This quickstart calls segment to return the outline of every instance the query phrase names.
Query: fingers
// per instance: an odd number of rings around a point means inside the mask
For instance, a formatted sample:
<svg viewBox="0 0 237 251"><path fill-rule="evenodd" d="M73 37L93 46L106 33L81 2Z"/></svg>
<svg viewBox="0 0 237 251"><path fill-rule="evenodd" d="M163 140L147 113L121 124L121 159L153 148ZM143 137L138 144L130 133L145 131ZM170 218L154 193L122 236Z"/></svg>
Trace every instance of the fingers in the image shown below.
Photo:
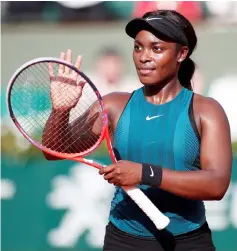
<svg viewBox="0 0 237 251"><path fill-rule="evenodd" d="M102 168L99 170L99 174L103 175L104 173L104 179L108 181L108 183L116 185L116 186L120 184L122 182L119 182L118 175L118 174L115 169L116 165L112 164L113 165L106 166Z"/></svg>
<svg viewBox="0 0 237 251"><path fill-rule="evenodd" d="M111 173L108 173L104 175L104 179L110 181L114 178L116 174L113 172L109 172Z"/></svg>
<svg viewBox="0 0 237 251"><path fill-rule="evenodd" d="M64 68L65 68L63 64L60 64L59 67L58 72L58 76L62 76L64 72ZM60 56L60 60L65 60L65 53L63 52L61 52Z"/></svg>
<svg viewBox="0 0 237 251"><path fill-rule="evenodd" d="M115 165L111 164L113 165L110 165L103 167L99 170L99 174L101 175L106 174L111 172L115 169Z"/></svg>
<svg viewBox="0 0 237 251"><path fill-rule="evenodd" d="M78 80L78 78L79 74L75 71L71 70L70 68L65 66L62 64L60 64L58 70L58 76L70 76L71 79L78 82L79 83L77 83L81 90L83 88L86 82L86 81L82 78ZM65 52L67 53L61 52L60 55L60 60L63 60L71 64L72 60L72 51L73 50L69 49ZM82 56L80 55L76 58L75 66L78 70L80 69L82 60ZM49 74L50 76L53 75L53 70L51 65L49 65Z"/></svg>
<svg viewBox="0 0 237 251"><path fill-rule="evenodd" d="M72 53L71 49L68 49L66 53L66 59L65 59L67 62L71 64L72 60ZM70 72L70 68L69 67L65 67L65 72L64 70L65 74L69 74Z"/></svg>
<svg viewBox="0 0 237 251"><path fill-rule="evenodd" d="M86 83L86 81L85 80L81 81L83 80L79 81L78 85L81 89L81 91Z"/></svg>
<svg viewBox="0 0 237 251"><path fill-rule="evenodd" d="M86 83L85 81L80 81L80 82L76 84L78 89L78 90L81 94L82 96L82 93L84 86ZM74 79L72 80L76 82L76 80Z"/></svg>
<svg viewBox="0 0 237 251"><path fill-rule="evenodd" d="M79 70L80 70L82 60L82 56L80 55L78 55L78 56L75 63L75 67Z"/></svg>
<svg viewBox="0 0 237 251"><path fill-rule="evenodd" d="M80 70L82 60L82 56L79 55L77 58L74 66L79 70ZM74 71L73 70L72 77L75 81L76 81L78 77L78 73ZM80 80L79 83L81 82Z"/></svg>
<svg viewBox="0 0 237 251"><path fill-rule="evenodd" d="M53 67L52 63L49 63L48 66L48 72L50 79L55 76L54 75Z"/></svg>
<svg viewBox="0 0 237 251"><path fill-rule="evenodd" d="M114 171L113 171L109 173L104 175L104 179L107 180L108 183L113 184L116 186L122 185L121 184L121 182L119 178L117 177L117 173Z"/></svg>

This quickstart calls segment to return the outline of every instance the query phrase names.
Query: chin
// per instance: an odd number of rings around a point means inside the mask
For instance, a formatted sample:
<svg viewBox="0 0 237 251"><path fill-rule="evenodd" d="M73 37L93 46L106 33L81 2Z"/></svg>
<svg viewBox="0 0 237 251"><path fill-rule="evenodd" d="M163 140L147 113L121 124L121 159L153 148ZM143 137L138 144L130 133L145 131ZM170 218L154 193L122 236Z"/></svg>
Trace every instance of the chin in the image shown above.
<svg viewBox="0 0 237 251"><path fill-rule="evenodd" d="M144 85L150 86L154 85L158 85L156 84L159 83L159 81L149 78L139 77L140 82Z"/></svg>

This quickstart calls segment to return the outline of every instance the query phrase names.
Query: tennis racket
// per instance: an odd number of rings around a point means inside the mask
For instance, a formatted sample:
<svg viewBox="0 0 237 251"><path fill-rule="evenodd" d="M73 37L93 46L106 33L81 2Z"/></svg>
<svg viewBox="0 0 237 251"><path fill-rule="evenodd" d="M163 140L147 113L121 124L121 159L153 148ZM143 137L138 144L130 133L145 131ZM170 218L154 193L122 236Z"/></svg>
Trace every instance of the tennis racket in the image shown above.
<svg viewBox="0 0 237 251"><path fill-rule="evenodd" d="M107 112L102 98L98 90L89 78L70 63L60 59L47 57L45 58L38 58L28 62L23 65L14 73L9 82L7 94L7 103L10 115L15 125L25 138L32 144L41 150L46 155L62 159L68 159L84 163L97 168L101 168L102 166L86 156L96 150L105 139L109 154L113 162L117 161L112 146L109 130ZM170 219L160 212L142 191L136 187L123 187L124 190L152 221L159 230L164 229L169 223ZM63 68L68 74L59 74Z"/></svg>

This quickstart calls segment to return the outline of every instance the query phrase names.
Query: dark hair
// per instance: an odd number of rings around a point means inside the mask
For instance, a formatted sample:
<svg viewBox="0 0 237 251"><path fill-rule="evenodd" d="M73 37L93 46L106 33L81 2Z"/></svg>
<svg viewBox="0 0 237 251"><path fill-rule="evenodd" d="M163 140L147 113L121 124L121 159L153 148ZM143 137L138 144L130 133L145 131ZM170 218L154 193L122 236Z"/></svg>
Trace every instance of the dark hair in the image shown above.
<svg viewBox="0 0 237 251"><path fill-rule="evenodd" d="M195 31L192 25L184 16L177 12L173 10L155 10L157 11L148 12L142 16L145 18L152 16L156 16L158 15L164 17L177 26L183 31L188 41L188 44L189 52L185 60L181 63L180 68L178 73L178 77L181 85L188 89L192 90L192 87L191 80L195 71L195 64L191 58L190 57L190 56L196 47L197 41L197 39Z"/></svg>

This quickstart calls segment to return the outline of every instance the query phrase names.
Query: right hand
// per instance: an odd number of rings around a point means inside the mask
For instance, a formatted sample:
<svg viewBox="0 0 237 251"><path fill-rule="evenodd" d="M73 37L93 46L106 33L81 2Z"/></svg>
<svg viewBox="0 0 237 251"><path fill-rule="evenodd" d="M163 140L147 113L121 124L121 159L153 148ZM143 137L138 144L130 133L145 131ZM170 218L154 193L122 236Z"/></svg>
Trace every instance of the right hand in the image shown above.
<svg viewBox="0 0 237 251"><path fill-rule="evenodd" d="M76 106L82 94L82 90L86 82L82 80L78 82L78 74L74 71L67 67L63 65L59 65L57 76L54 75L53 63L49 63L48 67L48 71L50 79L51 84L50 85L50 94L52 103L52 107L54 111L69 111ZM60 59L67 61L71 65L72 57L72 52L69 48L66 53L66 55L63 51L60 55ZM75 63L75 67L79 70L81 65L82 57L78 56Z"/></svg>

